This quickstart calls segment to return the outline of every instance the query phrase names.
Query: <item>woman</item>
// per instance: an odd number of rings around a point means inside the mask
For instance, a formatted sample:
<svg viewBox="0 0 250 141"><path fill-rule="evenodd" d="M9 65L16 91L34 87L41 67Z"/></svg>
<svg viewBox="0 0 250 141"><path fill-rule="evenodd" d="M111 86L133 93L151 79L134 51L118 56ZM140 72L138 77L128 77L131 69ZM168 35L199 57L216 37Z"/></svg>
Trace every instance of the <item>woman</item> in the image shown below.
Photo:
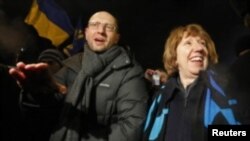
<svg viewBox="0 0 250 141"><path fill-rule="evenodd" d="M194 24L190 24L185 26L180 26L172 31L166 42L163 57L164 66L167 71L169 78L165 84L161 86L160 90L156 94L149 109L144 131L144 140L163 141L200 141L207 140L207 131L208 125L215 124L238 124L233 114L232 106L237 101L229 99L220 86L214 78L215 72L209 69L209 66L218 62L218 57L216 52L214 43L208 34L200 25Z"/></svg>

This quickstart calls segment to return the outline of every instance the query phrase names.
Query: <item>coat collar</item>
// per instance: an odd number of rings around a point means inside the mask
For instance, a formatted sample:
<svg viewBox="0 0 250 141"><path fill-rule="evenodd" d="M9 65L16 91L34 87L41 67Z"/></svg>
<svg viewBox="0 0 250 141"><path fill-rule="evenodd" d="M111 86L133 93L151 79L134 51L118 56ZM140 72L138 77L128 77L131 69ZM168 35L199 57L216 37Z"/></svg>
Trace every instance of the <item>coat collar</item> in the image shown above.
<svg viewBox="0 0 250 141"><path fill-rule="evenodd" d="M132 57L129 55L128 51L123 48L124 47L118 46L120 48L121 52L121 54L117 57L116 58L112 63L107 66L109 66L114 70L118 70L122 68L126 67L130 65L132 65L132 61L134 61ZM83 55L83 52L82 52L80 53L79 53L67 59L63 62L64 66L69 68L75 72L79 72L82 66L82 63L81 63Z"/></svg>

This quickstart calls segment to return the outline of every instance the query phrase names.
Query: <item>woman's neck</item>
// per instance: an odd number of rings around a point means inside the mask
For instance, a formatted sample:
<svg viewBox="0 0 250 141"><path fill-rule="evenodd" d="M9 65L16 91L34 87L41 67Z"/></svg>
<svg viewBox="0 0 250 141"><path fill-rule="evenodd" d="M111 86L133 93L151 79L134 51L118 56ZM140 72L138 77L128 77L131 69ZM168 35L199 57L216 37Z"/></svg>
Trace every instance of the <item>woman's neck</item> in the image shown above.
<svg viewBox="0 0 250 141"><path fill-rule="evenodd" d="M187 87L187 86L191 84L197 79L198 75L187 76L180 73L179 74L180 80L185 90Z"/></svg>

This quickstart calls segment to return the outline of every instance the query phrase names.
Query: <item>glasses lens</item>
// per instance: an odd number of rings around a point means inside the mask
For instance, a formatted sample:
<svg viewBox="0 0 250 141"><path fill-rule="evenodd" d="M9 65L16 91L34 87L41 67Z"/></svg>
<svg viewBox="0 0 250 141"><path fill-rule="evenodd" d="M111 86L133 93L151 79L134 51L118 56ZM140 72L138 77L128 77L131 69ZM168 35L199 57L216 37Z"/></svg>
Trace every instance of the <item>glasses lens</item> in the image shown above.
<svg viewBox="0 0 250 141"><path fill-rule="evenodd" d="M107 31L112 32L116 30L116 26L112 24L105 23L95 22L89 22L88 26L93 29L98 29L101 25L102 27L103 28Z"/></svg>

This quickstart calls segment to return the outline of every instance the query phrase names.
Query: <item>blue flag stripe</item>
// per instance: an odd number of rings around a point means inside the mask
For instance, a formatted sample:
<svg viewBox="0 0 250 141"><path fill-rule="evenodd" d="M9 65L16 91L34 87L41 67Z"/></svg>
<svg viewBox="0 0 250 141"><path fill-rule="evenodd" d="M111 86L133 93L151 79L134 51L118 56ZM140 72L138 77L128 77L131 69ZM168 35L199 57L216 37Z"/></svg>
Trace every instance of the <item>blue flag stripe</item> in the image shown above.
<svg viewBox="0 0 250 141"><path fill-rule="evenodd" d="M60 7L56 4L54 0L37 0L39 8L48 18L49 19L54 23L64 30L70 35L72 35L74 32L74 27L73 27L69 18L66 12Z"/></svg>

